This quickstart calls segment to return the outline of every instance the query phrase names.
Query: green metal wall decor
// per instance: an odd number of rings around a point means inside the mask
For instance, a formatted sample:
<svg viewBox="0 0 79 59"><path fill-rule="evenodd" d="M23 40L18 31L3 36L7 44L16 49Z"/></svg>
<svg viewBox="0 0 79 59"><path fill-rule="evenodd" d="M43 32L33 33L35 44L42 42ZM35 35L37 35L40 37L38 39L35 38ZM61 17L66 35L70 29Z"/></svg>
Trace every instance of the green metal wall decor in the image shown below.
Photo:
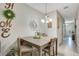
<svg viewBox="0 0 79 59"><path fill-rule="evenodd" d="M5 11L4 9L3 14L6 19L11 19L12 20L15 16L14 12L12 10L8 9L6 10Z"/></svg>
<svg viewBox="0 0 79 59"><path fill-rule="evenodd" d="M4 7L5 7L5 10L3 11L3 15L6 19L6 21L0 21L0 27L2 27L2 30L1 37L6 38L10 36L10 33L9 32L11 29L12 24L11 23L15 16L15 14L12 10L14 5L14 3L6 3Z"/></svg>

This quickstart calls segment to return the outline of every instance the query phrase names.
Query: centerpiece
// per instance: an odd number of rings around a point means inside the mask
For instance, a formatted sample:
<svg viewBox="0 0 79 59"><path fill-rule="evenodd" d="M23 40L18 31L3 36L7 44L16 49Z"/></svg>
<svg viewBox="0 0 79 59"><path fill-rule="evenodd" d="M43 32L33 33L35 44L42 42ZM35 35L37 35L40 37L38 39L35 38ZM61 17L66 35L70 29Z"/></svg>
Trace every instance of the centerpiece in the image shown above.
<svg viewBox="0 0 79 59"><path fill-rule="evenodd" d="M32 38L37 39L41 39L42 36L40 32L36 32L34 37Z"/></svg>

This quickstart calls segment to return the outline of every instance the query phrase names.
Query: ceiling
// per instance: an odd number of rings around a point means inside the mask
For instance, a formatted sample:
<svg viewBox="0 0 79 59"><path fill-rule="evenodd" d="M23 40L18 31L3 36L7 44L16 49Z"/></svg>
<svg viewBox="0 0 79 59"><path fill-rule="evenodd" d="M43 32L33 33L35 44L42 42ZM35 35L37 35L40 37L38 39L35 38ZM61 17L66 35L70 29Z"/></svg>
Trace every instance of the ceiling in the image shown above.
<svg viewBox="0 0 79 59"><path fill-rule="evenodd" d="M47 3L47 9L47 13L57 10L62 14L60 15L67 17L65 16L74 17L76 14L76 12L78 8L79 4L77 3ZM43 13L46 13L46 9L45 11L46 8L45 6L46 4L44 3L28 3L26 4L33 8Z"/></svg>

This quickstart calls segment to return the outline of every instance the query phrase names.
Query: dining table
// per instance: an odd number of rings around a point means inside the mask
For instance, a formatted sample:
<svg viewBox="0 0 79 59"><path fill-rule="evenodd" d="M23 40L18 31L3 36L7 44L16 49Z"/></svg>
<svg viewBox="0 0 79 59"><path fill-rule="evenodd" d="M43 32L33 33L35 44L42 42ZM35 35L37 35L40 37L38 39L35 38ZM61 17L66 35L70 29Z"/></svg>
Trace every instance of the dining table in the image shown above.
<svg viewBox="0 0 79 59"><path fill-rule="evenodd" d="M48 46L48 42L49 43L51 38L54 38L52 37L43 37L39 39L37 38L31 37L33 36L28 36L30 37L21 37L21 39L25 40L28 44L37 48L39 52L39 56L42 56L43 49ZM57 54L57 39L56 41L56 56ZM51 52L51 51L50 50L50 52Z"/></svg>

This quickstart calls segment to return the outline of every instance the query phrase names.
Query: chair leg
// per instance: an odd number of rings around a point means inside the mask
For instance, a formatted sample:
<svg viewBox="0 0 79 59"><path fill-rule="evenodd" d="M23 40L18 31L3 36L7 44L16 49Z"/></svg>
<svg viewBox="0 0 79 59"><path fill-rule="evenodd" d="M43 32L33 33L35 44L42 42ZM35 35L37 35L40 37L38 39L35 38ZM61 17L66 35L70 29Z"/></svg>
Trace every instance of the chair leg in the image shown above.
<svg viewBox="0 0 79 59"><path fill-rule="evenodd" d="M49 56L51 56L50 53L49 51Z"/></svg>
<svg viewBox="0 0 79 59"><path fill-rule="evenodd" d="M33 56L33 53L31 51L31 56Z"/></svg>
<svg viewBox="0 0 79 59"><path fill-rule="evenodd" d="M46 52L44 50L44 56L46 56Z"/></svg>
<svg viewBox="0 0 79 59"><path fill-rule="evenodd" d="M53 57L54 55L54 46L53 48Z"/></svg>

